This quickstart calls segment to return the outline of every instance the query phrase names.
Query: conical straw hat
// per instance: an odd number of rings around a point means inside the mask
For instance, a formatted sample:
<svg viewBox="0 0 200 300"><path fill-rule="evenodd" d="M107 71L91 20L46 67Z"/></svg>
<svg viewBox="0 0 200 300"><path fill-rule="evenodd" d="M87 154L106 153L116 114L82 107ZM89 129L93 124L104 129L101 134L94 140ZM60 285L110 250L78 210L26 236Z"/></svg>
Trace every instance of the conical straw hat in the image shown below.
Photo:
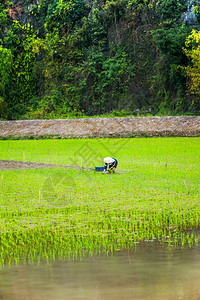
<svg viewBox="0 0 200 300"><path fill-rule="evenodd" d="M114 162L114 159L110 157L107 157L103 159L105 163L109 164Z"/></svg>

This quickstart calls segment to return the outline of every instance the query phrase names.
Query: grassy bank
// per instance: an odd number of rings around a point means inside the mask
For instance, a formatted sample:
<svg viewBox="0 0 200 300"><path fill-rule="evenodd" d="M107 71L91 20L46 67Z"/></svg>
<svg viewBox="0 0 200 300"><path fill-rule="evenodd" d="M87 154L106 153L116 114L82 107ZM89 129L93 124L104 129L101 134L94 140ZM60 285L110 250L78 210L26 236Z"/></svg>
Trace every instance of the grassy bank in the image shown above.
<svg viewBox="0 0 200 300"><path fill-rule="evenodd" d="M89 170L58 169L14 170L0 171L0 179L1 209L0 213L1 241L1 251L0 255L1 263L16 262L45 258L46 260L57 255L62 256L74 256L86 253L92 254L103 251L109 253L121 249L133 249L136 243L148 240L157 240L173 245L181 245L198 243L200 237L194 231L199 228L200 204L199 184L200 154L200 138L153 138L151 139L116 139L60 140L0 141L0 159L49 163L75 166L94 167L103 165L102 158L108 155L119 159L118 174L104 174Z"/></svg>

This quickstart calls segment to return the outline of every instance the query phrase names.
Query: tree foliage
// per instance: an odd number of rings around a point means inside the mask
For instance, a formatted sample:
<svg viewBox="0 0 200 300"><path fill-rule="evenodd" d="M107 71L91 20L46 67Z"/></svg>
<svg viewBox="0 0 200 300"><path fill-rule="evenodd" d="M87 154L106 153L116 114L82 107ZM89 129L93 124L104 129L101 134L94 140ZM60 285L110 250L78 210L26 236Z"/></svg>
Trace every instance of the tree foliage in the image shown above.
<svg viewBox="0 0 200 300"><path fill-rule="evenodd" d="M102 114L122 109L132 113L136 111L152 109L155 113L162 109L177 112L184 112L192 109L190 96L186 89L186 76L188 80L190 94L198 96L198 87L199 77L197 80L198 59L197 55L198 47L194 34L190 35L193 28L198 29L198 24L191 26L184 25L182 20L186 10L187 2L177 0L93 0L29 0L27 1L3 1L0 5L0 118L14 119L19 118L50 118ZM197 23L199 14L196 5ZM180 66L185 68L185 76Z"/></svg>
<svg viewBox="0 0 200 300"><path fill-rule="evenodd" d="M188 36L185 42L185 46L184 51L189 60L190 60L191 64L185 67L184 68L185 71L188 78L188 92L196 97L193 98L193 104L198 105L196 106L200 107L200 31L194 30L192 30L191 34Z"/></svg>

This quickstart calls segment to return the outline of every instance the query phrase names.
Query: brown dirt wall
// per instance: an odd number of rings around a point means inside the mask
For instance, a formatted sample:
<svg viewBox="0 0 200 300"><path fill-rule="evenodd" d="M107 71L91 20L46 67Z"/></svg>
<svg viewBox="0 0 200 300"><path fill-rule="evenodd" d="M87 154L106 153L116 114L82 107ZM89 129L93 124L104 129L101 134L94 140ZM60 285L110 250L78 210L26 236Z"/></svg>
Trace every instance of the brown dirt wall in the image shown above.
<svg viewBox="0 0 200 300"><path fill-rule="evenodd" d="M76 138L89 138L96 137L94 138L109 137L134 137L147 136L151 137L156 136L171 136L200 137L200 116L177 116L173 117L169 117L132 117L110 118L96 118L74 119L39 120L30 120L8 121L0 121L0 138L17 137L31 137L36 138L45 137Z"/></svg>

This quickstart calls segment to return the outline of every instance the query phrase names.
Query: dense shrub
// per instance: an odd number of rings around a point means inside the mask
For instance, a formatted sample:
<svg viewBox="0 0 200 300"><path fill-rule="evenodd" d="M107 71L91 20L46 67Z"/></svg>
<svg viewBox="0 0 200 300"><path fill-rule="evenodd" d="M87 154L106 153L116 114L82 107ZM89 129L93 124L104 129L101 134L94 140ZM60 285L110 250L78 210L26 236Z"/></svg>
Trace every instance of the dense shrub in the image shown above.
<svg viewBox="0 0 200 300"><path fill-rule="evenodd" d="M104 114L122 110L130 112L151 110L152 113L172 113L193 112L197 106L192 105L196 96L191 89L187 89L187 82L192 79L184 71L191 65L189 56L183 49L187 38L195 27L198 31L199 7L195 7L197 23L193 26L187 26L182 22L187 6L187 1L169 0L165 1L147 0L97 0L93 1L73 0L43 0L37 1L6 1L0 4L0 94L3 109L0 117L9 119L26 118L66 117L70 115L88 115Z"/></svg>

